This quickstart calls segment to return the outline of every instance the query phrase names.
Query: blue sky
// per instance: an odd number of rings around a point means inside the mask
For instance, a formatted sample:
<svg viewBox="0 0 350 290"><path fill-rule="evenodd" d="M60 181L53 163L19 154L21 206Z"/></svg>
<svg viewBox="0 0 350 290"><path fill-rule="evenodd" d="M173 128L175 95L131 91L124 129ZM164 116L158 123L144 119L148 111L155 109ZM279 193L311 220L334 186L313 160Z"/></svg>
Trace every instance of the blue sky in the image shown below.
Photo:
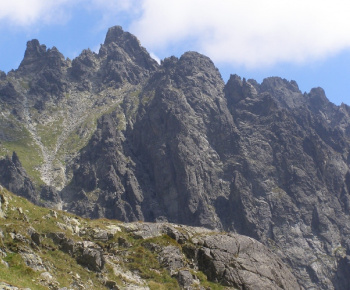
<svg viewBox="0 0 350 290"><path fill-rule="evenodd" d="M323 87L329 100L338 105L342 102L350 105L350 6L344 0L302 0L287 1L283 0L245 0L112 0L0 0L0 70L7 72L18 67L23 57L27 41L35 38L48 47L56 46L66 57L73 58L79 55L82 50L88 48L97 51L109 27L119 25L137 36L145 48L158 60L172 55L179 56L184 52L190 50L198 51L210 57L219 69L225 81L234 73L246 78L252 78L260 82L266 77L277 76L297 81L301 90L308 92L314 87Z"/></svg>

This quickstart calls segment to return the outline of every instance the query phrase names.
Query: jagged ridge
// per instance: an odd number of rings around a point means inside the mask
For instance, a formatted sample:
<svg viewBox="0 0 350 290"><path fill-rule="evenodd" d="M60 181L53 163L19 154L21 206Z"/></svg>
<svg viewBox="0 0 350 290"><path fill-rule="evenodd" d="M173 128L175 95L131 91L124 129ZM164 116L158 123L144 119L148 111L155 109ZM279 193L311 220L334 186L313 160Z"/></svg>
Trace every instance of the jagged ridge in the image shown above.
<svg viewBox="0 0 350 290"><path fill-rule="evenodd" d="M291 266L301 285L309 287L344 289L349 286L346 265L350 248L349 234L350 150L350 107L344 104L338 107L328 101L322 89L316 88L307 93L300 92L296 82L274 77L265 79L261 84L232 75L226 85L210 59L196 52L188 52L179 58L169 57L159 66L140 45L136 38L119 27L110 28L98 54L87 50L71 62L64 59L57 49L48 50L36 41L29 42L25 57L19 69L1 77L0 86L1 109L4 113L1 122L13 126L19 132L27 130L30 142L19 143L18 135L14 136L3 130L4 149L21 148L28 149L33 142L44 161L36 163L44 181L60 190L59 204L65 209L86 217L104 217L126 221L165 221L206 227L235 232L253 237L272 247ZM21 161L26 154L26 150L17 153ZM23 163L27 170L34 164ZM41 194L41 199L51 195Z"/></svg>

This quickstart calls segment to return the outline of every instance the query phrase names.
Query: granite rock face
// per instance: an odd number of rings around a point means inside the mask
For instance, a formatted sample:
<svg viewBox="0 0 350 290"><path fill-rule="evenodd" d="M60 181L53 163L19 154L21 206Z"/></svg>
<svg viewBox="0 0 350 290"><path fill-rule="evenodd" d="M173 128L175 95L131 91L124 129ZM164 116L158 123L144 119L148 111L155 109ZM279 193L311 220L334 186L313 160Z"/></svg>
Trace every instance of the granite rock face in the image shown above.
<svg viewBox="0 0 350 290"><path fill-rule="evenodd" d="M288 263L303 288L343 289L349 285L347 264L350 250L350 149L350 107L345 104L337 106L329 102L322 88L314 88L308 93L301 93L296 82L274 77L267 78L261 84L232 74L226 85L212 61L207 57L195 52L187 52L179 58L170 57L157 64L134 36L118 27L111 27L98 53L86 49L74 60L65 59L56 48L48 49L35 40L28 42L26 53L18 70L0 76L0 103L3 113L0 117L1 152L20 146L39 160L34 164L46 185L40 188L32 182L30 194L21 189L29 186L19 181L15 192L34 201L39 200L49 206L58 205L68 211L90 218L103 217L125 221L171 222L238 233L258 240L278 254L284 262ZM218 262L207 265L229 284L230 269L223 273ZM206 263L207 251L195 253L194 258ZM189 273L183 272L178 275L184 286L190 279ZM6 170L1 170L5 178L1 183L9 189L9 180L6 176ZM5 158L1 164L14 168L14 162ZM17 170L19 180L25 180L24 173ZM30 150L27 144L35 144L35 150ZM265 277L279 277L264 272Z"/></svg>
<svg viewBox="0 0 350 290"><path fill-rule="evenodd" d="M61 198L58 191L54 188L50 186L46 185L36 186L32 181L23 167L16 153L14 151L11 158L8 156L0 160L0 184L1 184L10 191L18 195L26 198L35 204L47 207L60 208Z"/></svg>
<svg viewBox="0 0 350 290"><path fill-rule="evenodd" d="M48 289L148 289L159 286L169 289L207 289L212 287L230 289L256 289L261 286L265 289L300 289L296 279L289 268L269 249L253 239L236 234L225 234L201 228L164 223L123 223L106 219L97 221L85 219L60 211L56 211L37 207L3 189L0 189L0 200L5 202L0 204L0 211L5 212L0 218L0 239L1 243L0 260L0 270L13 274L7 276L7 283L15 282L19 287L24 281L34 289L44 285ZM14 273L19 269L25 269L20 280ZM14 265L12 257L20 257ZM24 220L24 212L28 214ZM33 225L28 228L29 221Z"/></svg>
<svg viewBox="0 0 350 290"><path fill-rule="evenodd" d="M11 159L8 155L6 158L0 160L0 183L9 190L16 194L17 194L26 198L34 203L38 203L38 197L37 192L31 180L22 166L17 155L14 151Z"/></svg>
<svg viewBox="0 0 350 290"><path fill-rule="evenodd" d="M137 238L148 239L161 236L165 234L183 246L180 249L175 245L163 247L152 243L145 243L146 247L158 254L158 258L161 264L177 277L179 284L185 287L186 284L193 285L196 279L186 268L188 267L199 270L206 274L209 280L234 289L301 289L296 279L280 259L276 257L274 253L252 238L236 234L225 234L199 228L162 223L155 224L134 223L125 225L125 229Z"/></svg>

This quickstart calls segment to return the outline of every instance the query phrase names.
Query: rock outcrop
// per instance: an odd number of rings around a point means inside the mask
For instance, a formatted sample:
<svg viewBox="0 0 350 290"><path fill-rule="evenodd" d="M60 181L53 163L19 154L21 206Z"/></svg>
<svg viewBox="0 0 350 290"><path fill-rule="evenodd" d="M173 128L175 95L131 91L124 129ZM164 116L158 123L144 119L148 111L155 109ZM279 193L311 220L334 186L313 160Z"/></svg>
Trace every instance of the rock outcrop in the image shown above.
<svg viewBox="0 0 350 290"><path fill-rule="evenodd" d="M31 180L28 176L25 170L22 166L17 155L14 151L11 159L9 156L7 156L0 160L0 183L10 191L18 195L22 196L26 198L34 203L38 203L38 196L37 191L34 186Z"/></svg>
<svg viewBox="0 0 350 290"><path fill-rule="evenodd" d="M118 27L111 27L98 53L86 50L72 61L64 58L56 48L48 49L35 40L28 42L24 59L18 69L0 77L0 104L2 112L0 119L0 148L4 155L17 151L19 161L26 157L25 170L32 173L32 182L11 158L2 159L0 169L3 186L38 203L58 207L85 217L117 219L127 222L138 221L177 223L225 231L249 236L269 247L288 265L304 288L343 289L349 285L347 265L350 249L350 107L345 104L337 106L329 102L322 88L314 88L308 93L301 93L296 82L274 77L267 78L261 84L232 75L226 84L210 59L196 52L187 52L179 58L171 57L164 59L160 65L155 62L134 36ZM207 261L207 254L223 257L222 248L192 252L197 268L202 262L216 273L219 280L229 285L240 281L229 267L223 272L219 262ZM149 247L159 255L164 252L164 263L182 265L180 251L174 261L166 255L175 248L161 249ZM188 270L180 271L177 276L183 287L196 280ZM278 275L258 269L263 284L272 277L278 280ZM40 177L46 186L38 186ZM91 252L89 247L80 251Z"/></svg>
<svg viewBox="0 0 350 290"><path fill-rule="evenodd" d="M220 233L204 229L165 223L156 224L142 223L123 223L103 220L89 221L62 212L36 207L4 190L0 191L0 200L7 200L7 205L1 203L0 208L5 214L0 219L0 240L1 244L0 259L0 280L5 277L14 277L15 281L6 279L7 283L14 282L18 285L29 286L45 286L49 289L63 289L67 287L75 289L150 289L147 285L156 287L156 283L162 276L164 287L171 289L204 289L209 286L226 286L230 289L300 289L296 279L289 268L269 249L253 239L236 234ZM12 274L17 271L23 271L21 279ZM28 213L23 220L23 212ZM33 225L28 228L27 223ZM11 289L9 284L5 285Z"/></svg>
<svg viewBox="0 0 350 290"><path fill-rule="evenodd" d="M50 186L46 185L36 186L32 181L23 167L16 153L14 151L11 158L8 156L0 160L0 183L8 190L18 195L26 198L35 204L53 208L60 207L61 199L59 194L57 190Z"/></svg>

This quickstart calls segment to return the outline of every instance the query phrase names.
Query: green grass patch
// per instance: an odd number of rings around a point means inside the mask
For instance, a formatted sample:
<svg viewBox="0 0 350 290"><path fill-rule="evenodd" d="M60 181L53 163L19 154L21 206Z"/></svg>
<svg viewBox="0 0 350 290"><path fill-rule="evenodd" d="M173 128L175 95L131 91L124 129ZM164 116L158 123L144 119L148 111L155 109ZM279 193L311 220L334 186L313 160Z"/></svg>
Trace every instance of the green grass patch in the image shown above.
<svg viewBox="0 0 350 290"><path fill-rule="evenodd" d="M39 278L39 273L34 271L30 267L26 266L20 255L15 253L12 253L7 255L3 260L9 264L8 268L4 265L0 263L0 280L17 287L25 288L38 289L38 290L43 289L47 289L47 287L42 286L34 281Z"/></svg>
<svg viewBox="0 0 350 290"><path fill-rule="evenodd" d="M1 148L0 153L3 157L7 155L11 156L13 151L16 152L23 166L27 173L32 179L36 184L42 184L40 173L37 169L43 162L41 155L40 149L35 143L31 135L28 130L22 127L18 127L11 133L15 136L12 140L6 141L2 141L0 145Z"/></svg>
<svg viewBox="0 0 350 290"><path fill-rule="evenodd" d="M191 274L194 274L200 280L201 284L201 286L205 287L206 289L217 290L223 290L228 288L219 284L209 281L208 282L207 276L203 273L199 271L198 272L194 272Z"/></svg>
<svg viewBox="0 0 350 290"><path fill-rule="evenodd" d="M142 246L136 245L128 250L127 258L128 262L127 266L130 270L135 271L139 274L142 279L151 280L155 283L163 285L167 289L180 289L176 279L171 277L167 271L160 265L155 253L153 253L149 250Z"/></svg>
<svg viewBox="0 0 350 290"><path fill-rule="evenodd" d="M59 117L58 119L53 122L44 125L40 124L37 125L37 132L41 139L41 141L45 147L52 151L54 150L57 144L58 137L62 134L63 126L63 117Z"/></svg>

